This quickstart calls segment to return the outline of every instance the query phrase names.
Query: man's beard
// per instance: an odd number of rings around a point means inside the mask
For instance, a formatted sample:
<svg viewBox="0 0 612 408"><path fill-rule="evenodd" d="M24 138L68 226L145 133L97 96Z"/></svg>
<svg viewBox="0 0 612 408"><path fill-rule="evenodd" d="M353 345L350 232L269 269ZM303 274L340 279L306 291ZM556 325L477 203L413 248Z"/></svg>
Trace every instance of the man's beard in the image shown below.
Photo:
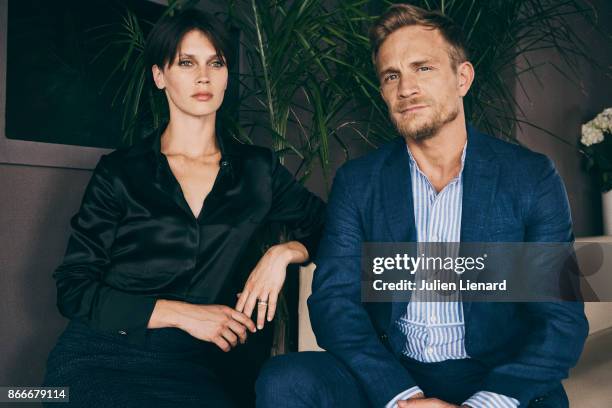
<svg viewBox="0 0 612 408"><path fill-rule="evenodd" d="M423 123L412 124L408 122L396 119L392 114L389 115L393 123L397 130L404 139L423 140L430 138L436 135L443 126L455 120L459 113L459 109L455 105L453 110L447 111L436 111L432 118Z"/></svg>

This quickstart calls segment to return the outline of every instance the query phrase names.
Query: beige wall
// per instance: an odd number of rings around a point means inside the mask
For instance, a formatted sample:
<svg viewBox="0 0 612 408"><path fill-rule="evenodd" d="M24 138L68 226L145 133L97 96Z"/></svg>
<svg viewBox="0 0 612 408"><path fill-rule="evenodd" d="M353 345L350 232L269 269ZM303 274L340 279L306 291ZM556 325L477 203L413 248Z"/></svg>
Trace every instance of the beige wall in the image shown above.
<svg viewBox="0 0 612 408"><path fill-rule="evenodd" d="M0 190L3 198L0 203L0 271L1 275L0 292L0 332L0 385L33 385L42 380L42 375L47 354L65 322L55 308L55 286L51 276L54 267L58 265L65 249L69 220L78 207L84 187L91 173L87 171L0 164Z"/></svg>

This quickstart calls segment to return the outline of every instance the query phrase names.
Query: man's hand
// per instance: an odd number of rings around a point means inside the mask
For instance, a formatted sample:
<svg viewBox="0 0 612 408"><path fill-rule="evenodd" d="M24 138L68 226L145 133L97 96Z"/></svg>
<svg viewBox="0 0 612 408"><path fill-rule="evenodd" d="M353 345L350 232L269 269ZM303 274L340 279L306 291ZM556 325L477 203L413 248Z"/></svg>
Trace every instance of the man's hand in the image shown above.
<svg viewBox="0 0 612 408"><path fill-rule="evenodd" d="M414 397L407 400L400 401L399 400L397 404L398 408L459 408L458 405L451 404L441 400L434 398L414 398ZM461 406L461 408L470 408L465 406Z"/></svg>

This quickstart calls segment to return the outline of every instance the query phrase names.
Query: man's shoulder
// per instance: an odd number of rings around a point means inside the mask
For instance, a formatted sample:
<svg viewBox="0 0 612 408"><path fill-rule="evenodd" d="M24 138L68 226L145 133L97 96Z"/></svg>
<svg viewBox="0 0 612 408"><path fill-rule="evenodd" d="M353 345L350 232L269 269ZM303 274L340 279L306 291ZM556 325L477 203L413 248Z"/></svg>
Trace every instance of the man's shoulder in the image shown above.
<svg viewBox="0 0 612 408"><path fill-rule="evenodd" d="M405 143L402 138L396 138L383 144L376 149L357 158L349 160L340 167L339 171L351 176L357 176L361 178L369 178L378 174L379 174L380 170L391 154L402 145L405 146Z"/></svg>
<svg viewBox="0 0 612 408"><path fill-rule="evenodd" d="M554 167L552 162L548 156L534 151L525 146L514 142L503 140L481 132L475 132L479 143L484 144L492 151L495 161L507 169L522 170L519 172L528 172L548 167Z"/></svg>

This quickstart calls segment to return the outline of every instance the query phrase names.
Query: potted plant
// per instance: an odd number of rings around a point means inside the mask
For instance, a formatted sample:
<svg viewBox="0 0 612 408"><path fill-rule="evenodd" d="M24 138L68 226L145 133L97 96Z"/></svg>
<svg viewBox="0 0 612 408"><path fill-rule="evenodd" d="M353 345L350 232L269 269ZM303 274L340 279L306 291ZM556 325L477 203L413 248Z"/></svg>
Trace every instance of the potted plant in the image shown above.
<svg viewBox="0 0 612 408"><path fill-rule="evenodd" d="M587 158L587 169L596 174L599 186L602 193L602 210L604 235L612 235L612 108L607 108L590 121L582 125L581 137L580 141L581 147Z"/></svg>
<svg viewBox="0 0 612 408"><path fill-rule="evenodd" d="M227 24L239 29L243 62L235 77L240 81L239 102L232 107L231 117L221 116L225 129L235 138L245 143L262 142L274 148L281 157L290 156L299 162L295 175L300 181L306 181L315 167L320 166L326 188L330 187L330 150L339 149L349 159L348 138L360 140L373 148L380 142L396 137L380 94L377 78L372 66L367 29L391 1L340 0L334 1L312 0L232 0L227 2L227 11L218 15ZM472 45L471 57L478 73L477 80L465 102L469 121L489 133L512 140L515 126L526 123L519 118L521 109L516 103L513 93L514 85L525 72L537 75L538 66L529 63L529 52L550 48L559 54L568 67L563 74L575 77L578 60L591 59L569 20L578 17L592 22L597 15L585 0L556 1L548 0L499 0L487 2L476 0L419 0L411 3L429 9L439 9L464 26L468 43ZM125 106L124 125L126 139L136 139L133 129L157 127L165 114L156 94L145 88L144 71L141 53L145 36L143 26L150 26L154 22L142 23L128 9L120 33L113 33L116 43L125 47L125 56L112 74L125 78L117 92L117 100ZM196 4L195 0L171 1L166 13ZM280 304L278 320L285 321L286 311ZM519 69L519 60L528 67Z"/></svg>

